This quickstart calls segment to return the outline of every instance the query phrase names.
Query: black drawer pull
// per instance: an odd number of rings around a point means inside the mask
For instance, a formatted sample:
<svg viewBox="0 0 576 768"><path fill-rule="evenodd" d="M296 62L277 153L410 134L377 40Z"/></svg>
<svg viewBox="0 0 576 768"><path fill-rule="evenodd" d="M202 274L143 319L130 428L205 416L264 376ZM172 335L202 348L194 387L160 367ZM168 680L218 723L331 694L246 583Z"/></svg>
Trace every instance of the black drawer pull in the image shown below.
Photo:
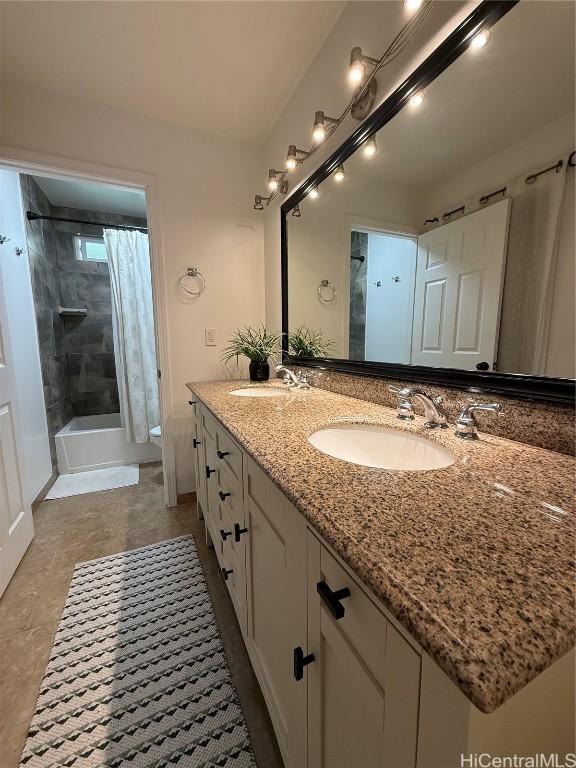
<svg viewBox="0 0 576 768"><path fill-rule="evenodd" d="M218 493L221 500L224 501L227 497L231 496L231 493L229 492L224 493L220 489Z"/></svg>
<svg viewBox="0 0 576 768"><path fill-rule="evenodd" d="M229 575L233 573L233 569L229 569L223 568L221 569L224 580L227 581L229 576Z"/></svg>
<svg viewBox="0 0 576 768"><path fill-rule="evenodd" d="M227 538L232 535L232 532L231 531L227 531L223 529L220 529L220 534L223 541L226 541Z"/></svg>
<svg viewBox="0 0 576 768"><path fill-rule="evenodd" d="M296 647L293 652L294 656L293 658L294 668L294 677L297 682L303 679L304 667L316 660L314 654L309 654L305 656L302 647Z"/></svg>
<svg viewBox="0 0 576 768"><path fill-rule="evenodd" d="M230 454L230 452L228 451L223 451L217 450L217 455L219 459L223 459L226 456Z"/></svg>
<svg viewBox="0 0 576 768"><path fill-rule="evenodd" d="M197 438L193 438L193 447L195 448L201 444L201 441L196 439Z"/></svg>
<svg viewBox="0 0 576 768"><path fill-rule="evenodd" d="M248 532L248 528L241 528L239 523L235 523L234 526L234 538L235 542L240 542L240 539L241 535Z"/></svg>
<svg viewBox="0 0 576 768"><path fill-rule="evenodd" d="M345 614L345 610L340 601L350 596L351 594L349 588L345 587L336 591L332 591L325 581L321 581L317 583L317 592L336 620L343 618Z"/></svg>
<svg viewBox="0 0 576 768"><path fill-rule="evenodd" d="M193 405L197 403L197 401L195 400L189 400L188 403L189 405Z"/></svg>
<svg viewBox="0 0 576 768"><path fill-rule="evenodd" d="M206 467L206 476L209 480L211 474L215 472L216 471L215 469L211 469L207 464Z"/></svg>

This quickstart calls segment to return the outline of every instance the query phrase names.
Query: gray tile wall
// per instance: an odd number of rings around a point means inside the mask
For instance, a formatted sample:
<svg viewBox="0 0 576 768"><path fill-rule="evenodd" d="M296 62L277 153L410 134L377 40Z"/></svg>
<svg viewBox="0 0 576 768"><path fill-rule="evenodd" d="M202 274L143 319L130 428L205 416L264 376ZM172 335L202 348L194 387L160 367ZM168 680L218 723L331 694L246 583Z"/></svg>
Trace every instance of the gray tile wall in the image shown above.
<svg viewBox="0 0 576 768"><path fill-rule="evenodd" d="M353 360L365 360L366 293L367 281L368 234L363 232L351 231L351 257L364 257L364 261L360 261L356 258L351 258L350 267L350 304L349 327L349 357Z"/></svg>
<svg viewBox="0 0 576 768"><path fill-rule="evenodd" d="M55 466L54 434L74 416L118 412L119 404L113 346L111 285L108 264L104 262L89 262L76 259L74 249L74 234L83 234L102 237L102 226L33 221L28 223L28 238L42 365L43 378L53 464ZM112 214L52 206L33 178L22 174L21 179L24 208L38 213L85 220L145 226L146 220ZM88 314L84 317L61 317L57 310L59 305L66 307L87 308Z"/></svg>

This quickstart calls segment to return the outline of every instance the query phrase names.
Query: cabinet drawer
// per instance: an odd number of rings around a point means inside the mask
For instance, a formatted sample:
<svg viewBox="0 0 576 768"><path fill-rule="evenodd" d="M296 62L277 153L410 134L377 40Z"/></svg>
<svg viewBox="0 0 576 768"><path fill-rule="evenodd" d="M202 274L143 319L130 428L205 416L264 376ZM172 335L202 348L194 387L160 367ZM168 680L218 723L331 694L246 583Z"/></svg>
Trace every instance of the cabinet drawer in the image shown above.
<svg viewBox="0 0 576 768"><path fill-rule="evenodd" d="M230 436L223 427L218 424L216 430L216 437L217 457L220 464L227 468L232 477L236 478L237 482L241 485L242 481L242 451L236 443Z"/></svg>
<svg viewBox="0 0 576 768"><path fill-rule="evenodd" d="M243 493L242 482L233 476L225 465L221 463L217 470L218 486L218 497L222 506L228 511L231 517L239 521L243 518ZM225 498L220 497L221 493Z"/></svg>

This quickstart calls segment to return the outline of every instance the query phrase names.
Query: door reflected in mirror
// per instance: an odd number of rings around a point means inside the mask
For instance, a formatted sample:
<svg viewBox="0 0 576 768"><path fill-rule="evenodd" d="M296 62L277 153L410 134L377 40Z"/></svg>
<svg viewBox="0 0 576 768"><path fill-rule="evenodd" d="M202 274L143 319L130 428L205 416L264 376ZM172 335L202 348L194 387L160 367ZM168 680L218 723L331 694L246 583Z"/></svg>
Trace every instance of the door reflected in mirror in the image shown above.
<svg viewBox="0 0 576 768"><path fill-rule="evenodd" d="M466 51L374 136L376 152L365 153L362 146L345 161L343 174L327 176L318 187L319 195L299 201L298 216L287 215L288 331L304 328L331 343L329 357L348 360L568 378L575 378L575 339L574 144L575 128L574 3L519 3L492 27L486 47ZM554 45L547 44L539 32L546 26Z"/></svg>

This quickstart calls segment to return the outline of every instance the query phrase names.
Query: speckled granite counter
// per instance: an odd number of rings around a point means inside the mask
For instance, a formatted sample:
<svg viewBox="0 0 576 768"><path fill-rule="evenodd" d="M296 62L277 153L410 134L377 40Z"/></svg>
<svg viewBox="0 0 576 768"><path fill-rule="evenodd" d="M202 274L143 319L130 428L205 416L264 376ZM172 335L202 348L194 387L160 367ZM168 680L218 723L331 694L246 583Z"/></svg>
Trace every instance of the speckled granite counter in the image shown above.
<svg viewBox="0 0 576 768"><path fill-rule="evenodd" d="M204 403L316 529L476 706L487 713L495 709L575 644L574 586L575 518L574 499L574 460L567 456L482 434L472 443L455 438L452 429L427 431L420 416L414 422L400 422L392 409L317 389L289 391L281 398L240 398L227 394L243 381L189 383L190 390ZM350 421L376 423L421 434L451 449L458 461L447 469L424 472L403 472L361 467L324 455L306 441L309 434L325 424Z"/></svg>

